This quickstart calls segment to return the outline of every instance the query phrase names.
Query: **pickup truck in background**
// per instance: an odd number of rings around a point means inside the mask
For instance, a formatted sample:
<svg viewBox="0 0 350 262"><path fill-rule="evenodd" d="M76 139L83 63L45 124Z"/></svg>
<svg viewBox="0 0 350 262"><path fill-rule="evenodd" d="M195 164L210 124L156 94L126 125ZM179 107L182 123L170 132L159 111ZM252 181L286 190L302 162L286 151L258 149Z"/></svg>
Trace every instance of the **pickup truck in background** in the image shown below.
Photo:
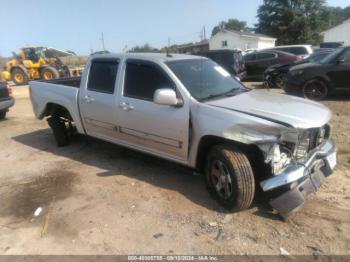
<svg viewBox="0 0 350 262"><path fill-rule="evenodd" d="M14 104L14 99L12 96L12 90L8 85L6 82L0 81L0 120L5 118L8 111L10 107L12 107Z"/></svg>
<svg viewBox="0 0 350 262"><path fill-rule="evenodd" d="M332 113L324 106L318 103L287 95L275 94L265 90L251 90L245 87L220 66L207 58L185 55L128 53L99 55L90 57L81 78L30 82L30 95L36 117L42 119L46 117L59 146L68 145L76 128L78 133L94 137L185 165L205 174L206 183L216 198L222 205L231 210L242 210L250 207L258 185L269 197L271 206L283 216L287 217L302 206L306 199L320 187L325 178L332 173L336 165L336 148L333 142L329 122Z"/></svg>

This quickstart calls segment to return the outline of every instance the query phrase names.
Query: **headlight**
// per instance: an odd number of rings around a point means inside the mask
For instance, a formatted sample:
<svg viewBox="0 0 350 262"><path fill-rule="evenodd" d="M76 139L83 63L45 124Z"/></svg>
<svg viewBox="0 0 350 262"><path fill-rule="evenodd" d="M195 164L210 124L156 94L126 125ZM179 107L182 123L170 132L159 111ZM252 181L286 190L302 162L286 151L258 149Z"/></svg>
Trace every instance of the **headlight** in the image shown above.
<svg viewBox="0 0 350 262"><path fill-rule="evenodd" d="M278 175L282 173L288 166L291 162L292 153L291 152L288 148L279 144L274 144L271 148L269 153L266 159L266 162L270 164L274 175Z"/></svg>
<svg viewBox="0 0 350 262"><path fill-rule="evenodd" d="M302 70L297 70L293 71L290 71L290 74L293 76L298 76L303 74L305 72Z"/></svg>

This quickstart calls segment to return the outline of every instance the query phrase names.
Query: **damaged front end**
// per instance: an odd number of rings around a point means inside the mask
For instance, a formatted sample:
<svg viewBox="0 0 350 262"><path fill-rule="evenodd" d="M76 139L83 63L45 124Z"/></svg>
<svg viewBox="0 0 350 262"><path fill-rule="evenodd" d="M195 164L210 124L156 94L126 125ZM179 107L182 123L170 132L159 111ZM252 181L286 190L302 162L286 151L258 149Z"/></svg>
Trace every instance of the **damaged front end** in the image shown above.
<svg viewBox="0 0 350 262"><path fill-rule="evenodd" d="M330 136L330 129L329 125L324 125L323 127L304 130L292 131L283 131L276 141L272 143L265 143L258 145L265 155L265 163L271 166L271 176L267 179L260 182L262 190L271 196L269 204L283 217L287 217L299 209L311 195L317 191L327 177L332 174L336 164L336 147Z"/></svg>

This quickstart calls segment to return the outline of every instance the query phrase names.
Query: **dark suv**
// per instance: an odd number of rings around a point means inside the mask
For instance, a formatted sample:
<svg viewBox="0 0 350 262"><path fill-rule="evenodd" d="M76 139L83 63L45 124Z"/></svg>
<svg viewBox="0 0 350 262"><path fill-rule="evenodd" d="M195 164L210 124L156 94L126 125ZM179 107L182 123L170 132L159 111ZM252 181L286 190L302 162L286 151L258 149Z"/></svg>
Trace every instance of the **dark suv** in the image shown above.
<svg viewBox="0 0 350 262"><path fill-rule="evenodd" d="M310 63L296 66L291 68L286 79L286 82L283 89L288 93L295 94L301 94L305 97L314 100L321 100L327 97L333 91L346 89L350 90L350 46L345 47L341 47L337 49L318 63Z"/></svg>
<svg viewBox="0 0 350 262"><path fill-rule="evenodd" d="M210 51L198 53L195 55L203 56L209 58L214 61L228 71L231 75L236 77L240 79L241 80L245 78L246 74L246 70L243 58L241 51L237 50L212 50Z"/></svg>

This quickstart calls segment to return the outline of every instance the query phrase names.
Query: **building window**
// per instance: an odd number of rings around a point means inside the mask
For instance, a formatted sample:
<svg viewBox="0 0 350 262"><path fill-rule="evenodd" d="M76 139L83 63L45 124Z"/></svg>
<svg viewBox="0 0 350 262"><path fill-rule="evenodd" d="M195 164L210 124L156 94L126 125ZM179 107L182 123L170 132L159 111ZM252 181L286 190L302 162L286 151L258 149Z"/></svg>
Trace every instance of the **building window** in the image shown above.
<svg viewBox="0 0 350 262"><path fill-rule="evenodd" d="M225 41L222 41L222 47L227 47L227 40L223 40Z"/></svg>

